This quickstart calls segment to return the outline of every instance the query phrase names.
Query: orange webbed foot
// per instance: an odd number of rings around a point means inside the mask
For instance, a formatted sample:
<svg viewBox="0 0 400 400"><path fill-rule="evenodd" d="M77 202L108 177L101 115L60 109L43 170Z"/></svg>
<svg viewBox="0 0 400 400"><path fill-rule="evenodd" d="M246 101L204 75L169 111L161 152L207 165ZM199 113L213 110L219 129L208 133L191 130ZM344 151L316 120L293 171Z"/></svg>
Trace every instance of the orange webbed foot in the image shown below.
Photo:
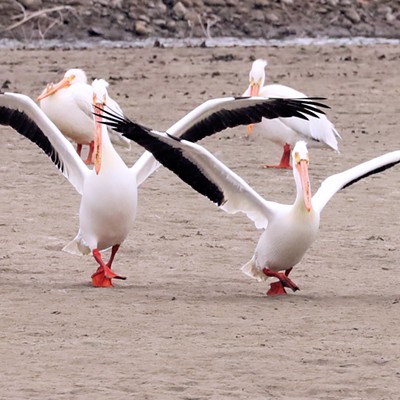
<svg viewBox="0 0 400 400"><path fill-rule="evenodd" d="M92 280L92 285L95 287L113 287L112 281L110 277L106 277L103 267L99 267L97 271L91 276Z"/></svg>
<svg viewBox="0 0 400 400"><path fill-rule="evenodd" d="M274 296L283 295L287 295L287 293L283 286L283 284L279 281L278 281L270 284L270 288L267 293L268 296Z"/></svg>

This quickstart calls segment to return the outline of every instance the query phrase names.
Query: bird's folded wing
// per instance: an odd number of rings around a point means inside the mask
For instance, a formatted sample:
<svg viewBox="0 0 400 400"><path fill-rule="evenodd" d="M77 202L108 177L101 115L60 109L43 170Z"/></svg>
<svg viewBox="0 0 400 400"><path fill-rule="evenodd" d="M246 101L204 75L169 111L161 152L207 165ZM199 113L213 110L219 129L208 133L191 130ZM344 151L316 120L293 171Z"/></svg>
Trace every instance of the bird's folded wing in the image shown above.
<svg viewBox="0 0 400 400"><path fill-rule="evenodd" d="M86 84L74 84L69 87L69 93L72 97L74 101L78 106L81 111L91 120L93 119L93 109L92 104L93 94L93 90L91 86Z"/></svg>

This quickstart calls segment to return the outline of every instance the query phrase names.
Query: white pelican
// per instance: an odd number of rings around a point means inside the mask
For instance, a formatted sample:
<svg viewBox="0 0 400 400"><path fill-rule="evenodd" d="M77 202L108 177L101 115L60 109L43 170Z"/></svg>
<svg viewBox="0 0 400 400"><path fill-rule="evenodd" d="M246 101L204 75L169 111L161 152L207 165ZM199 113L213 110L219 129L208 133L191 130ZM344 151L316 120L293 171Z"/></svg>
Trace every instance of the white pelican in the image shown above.
<svg viewBox="0 0 400 400"><path fill-rule="evenodd" d="M283 147L283 153L279 165L264 165L263 168L284 168L291 169L290 160L290 151L297 141L302 140L306 141L309 147L328 147L338 152L338 147L337 138L341 137L333 125L324 114L318 118L311 118L301 121L297 119L289 118L282 118L271 120L267 120L263 119L261 123L256 125L251 125L247 128L249 133L254 129L268 139L277 144ZM267 61L259 59L253 62L251 70L249 74L249 86L242 96L258 96L272 98L303 98L307 97L305 94L286 86L278 84L273 84L264 86L265 78L265 69Z"/></svg>
<svg viewBox="0 0 400 400"><path fill-rule="evenodd" d="M89 145L89 150L86 161L89 165L92 161L94 134L94 123L92 113L92 107L93 89L91 85L87 84L87 77L83 70L74 68L67 71L62 80L55 84L48 84L36 100L40 101L40 106L45 113L65 136L69 138L77 144L77 152L81 156L82 145ZM111 136L113 142L124 146L130 148L130 142L116 134ZM118 104L112 98L108 97L108 106L122 114L122 111Z"/></svg>
<svg viewBox="0 0 400 400"><path fill-rule="evenodd" d="M125 279L110 269L115 255L131 228L135 218L137 203L137 187L160 165L148 151L129 169L113 147L109 139L105 125L98 125L104 111L101 103L109 101L106 95L106 83L102 80L93 81L94 99L97 109L95 124L94 169L90 170L76 153L71 144L36 104L28 96L12 93L0 93L0 124L10 126L39 146L51 159L82 197L79 215L79 231L74 240L63 249L73 253L92 254L99 266L98 270L92 275L93 286L112 286L112 278ZM296 115L305 119L304 114L313 115L318 109L314 107L317 103L307 100L291 100L255 98L231 98L211 99L196 108L171 127L168 131L173 135L182 135L193 138L206 136L229 127L257 122L263 117L275 118L280 115ZM101 251L112 248L110 260L106 263L102 260Z"/></svg>
<svg viewBox="0 0 400 400"><path fill-rule="evenodd" d="M400 162L400 150L385 154L340 173L331 176L324 180L316 193L312 198L308 170L309 158L306 144L303 140L295 144L292 153L293 172L297 193L294 203L289 205L265 200L241 178L229 169L202 146L165 133L153 131L116 114L107 112L102 121L152 152L157 160L174 172L184 181L201 194L207 197L225 211L229 213L243 212L255 223L256 227L263 230L252 259L241 268L244 273L259 280L265 280L269 277L274 277L279 280L272 283L267 295L286 294L285 287L295 291L299 289L288 276L294 266L299 263L308 249L315 240L319 229L320 215L325 206L335 193L370 175L386 170Z"/></svg>

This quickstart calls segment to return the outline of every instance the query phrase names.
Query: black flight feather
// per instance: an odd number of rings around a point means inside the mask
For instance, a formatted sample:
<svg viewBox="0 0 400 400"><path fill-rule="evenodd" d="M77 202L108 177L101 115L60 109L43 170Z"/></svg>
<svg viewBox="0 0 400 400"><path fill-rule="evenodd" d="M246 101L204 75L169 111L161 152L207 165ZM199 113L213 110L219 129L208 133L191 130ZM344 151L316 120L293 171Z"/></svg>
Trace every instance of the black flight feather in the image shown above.
<svg viewBox="0 0 400 400"><path fill-rule="evenodd" d="M174 143L182 140L169 134L165 137L159 135L150 129L128 120L121 117L110 118L103 115L103 119L102 123L112 127L116 126L118 131L123 132L123 136L127 137L151 152L158 161L177 175L195 190L220 206L225 201L223 193L220 188L211 181L190 159L186 158L179 144L175 148ZM114 115L107 111L106 114Z"/></svg>
<svg viewBox="0 0 400 400"><path fill-rule="evenodd" d="M325 114L317 107L326 108L330 107L315 100L323 100L323 98L316 97L314 98L284 99L278 98L266 99L264 103L248 105L241 108L232 110L224 108L211 114L207 117L194 124L183 133L180 137L191 142L196 142L208 136L210 136L227 128L261 122L262 118L266 118L271 119L279 117L297 117L303 119L307 119L307 115L319 118L318 114ZM124 134L132 122L127 118L116 113L112 110L108 108L103 110L104 123L120 133ZM236 97L234 101L240 101L248 97Z"/></svg>
<svg viewBox="0 0 400 400"><path fill-rule="evenodd" d="M240 109L228 110L230 109L223 109L215 112L195 124L188 129L179 137L192 142L196 142L208 136L210 136L227 128L232 128L241 125L247 125L260 122L263 117L269 119L280 117L297 117L303 119L308 119L307 115L319 118L316 113L324 113L317 107L321 104L308 99L266 99L265 103L246 106ZM243 99L239 97L235 101Z"/></svg>
<svg viewBox="0 0 400 400"><path fill-rule="evenodd" d="M278 117L298 117L307 120L307 115L318 117L317 113L324 113L317 107L330 108L314 100L324 100L320 98L306 98L304 99L266 99L265 103L255 104L232 110L224 109L215 112L192 126L178 138L167 133L170 143L168 143L168 139L156 134L150 129L130 120L107 107L102 110L95 106L100 111L96 115L102 118L102 123L121 133L126 137L134 141L152 153L157 160L180 177L185 182L197 191L219 205L225 201L223 193L220 188L207 178L203 172L185 156L179 145L175 147L172 140L177 141L186 140L194 142L230 127L260 122L263 117L271 119ZM244 97L238 97L233 101L241 101Z"/></svg>
<svg viewBox="0 0 400 400"><path fill-rule="evenodd" d="M43 150L45 154L47 154L60 171L64 173L64 165L58 154L47 137L31 118L24 112L2 106L0 106L0 125L10 126L19 133L34 143Z"/></svg>

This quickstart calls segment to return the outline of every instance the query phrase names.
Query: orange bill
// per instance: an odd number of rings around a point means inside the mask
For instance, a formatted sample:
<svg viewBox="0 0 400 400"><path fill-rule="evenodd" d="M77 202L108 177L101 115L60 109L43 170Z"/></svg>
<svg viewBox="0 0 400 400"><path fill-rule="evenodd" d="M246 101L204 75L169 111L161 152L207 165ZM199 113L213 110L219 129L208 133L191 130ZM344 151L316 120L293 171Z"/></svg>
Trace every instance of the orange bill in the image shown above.
<svg viewBox="0 0 400 400"><path fill-rule="evenodd" d="M250 96L258 96L259 94L260 86L257 84L256 83L252 83L250 86ZM251 124L247 126L247 131L249 136L252 132L253 128L253 124Z"/></svg>
<svg viewBox="0 0 400 400"><path fill-rule="evenodd" d="M93 154L94 162L94 167L96 174L99 174L101 168L102 158L102 130L103 128L101 122L102 118L96 115L95 116L95 127L94 150ZM105 104L97 102L96 97L97 96L93 96L93 104L99 108L95 108L95 112L101 114Z"/></svg>
<svg viewBox="0 0 400 400"><path fill-rule="evenodd" d="M48 84L41 94L37 97L37 101L39 101L55 93L59 90L63 88L68 87L71 85L71 78L64 78L56 84L50 83L52 84Z"/></svg>
<svg viewBox="0 0 400 400"><path fill-rule="evenodd" d="M308 161L306 160L301 160L297 165L297 167L301 180L302 187L305 206L308 212L310 212L312 208L311 192L309 175L308 172Z"/></svg>

